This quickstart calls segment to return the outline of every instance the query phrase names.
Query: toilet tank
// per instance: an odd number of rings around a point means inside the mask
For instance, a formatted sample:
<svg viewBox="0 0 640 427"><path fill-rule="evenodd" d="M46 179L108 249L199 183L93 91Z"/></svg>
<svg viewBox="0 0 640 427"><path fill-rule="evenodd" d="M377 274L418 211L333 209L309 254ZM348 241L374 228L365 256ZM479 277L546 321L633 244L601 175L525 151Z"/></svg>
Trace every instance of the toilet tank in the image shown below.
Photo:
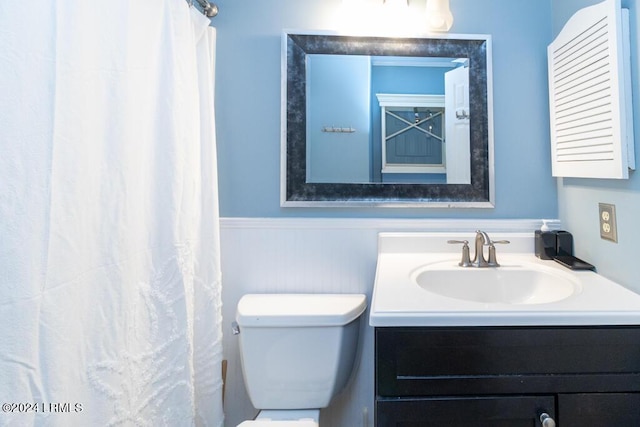
<svg viewBox="0 0 640 427"><path fill-rule="evenodd" d="M352 371L358 344L359 328L359 318L366 308L366 296L358 294L250 294L242 297L238 304L236 319L240 329L239 338L243 375L248 394L255 408L260 409L309 409L326 407L334 396L344 387Z"/></svg>

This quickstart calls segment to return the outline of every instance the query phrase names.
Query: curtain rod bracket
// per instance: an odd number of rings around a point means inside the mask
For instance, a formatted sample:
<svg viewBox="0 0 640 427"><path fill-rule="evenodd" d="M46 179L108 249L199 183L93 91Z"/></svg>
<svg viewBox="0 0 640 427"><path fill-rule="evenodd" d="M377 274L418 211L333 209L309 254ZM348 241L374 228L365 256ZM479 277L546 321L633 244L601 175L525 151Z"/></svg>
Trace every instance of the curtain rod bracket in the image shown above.
<svg viewBox="0 0 640 427"><path fill-rule="evenodd" d="M203 14L208 17L211 18L216 17L219 11L217 4L211 3L206 0L196 0L198 3L203 9ZM193 0L190 0L189 3L193 5Z"/></svg>

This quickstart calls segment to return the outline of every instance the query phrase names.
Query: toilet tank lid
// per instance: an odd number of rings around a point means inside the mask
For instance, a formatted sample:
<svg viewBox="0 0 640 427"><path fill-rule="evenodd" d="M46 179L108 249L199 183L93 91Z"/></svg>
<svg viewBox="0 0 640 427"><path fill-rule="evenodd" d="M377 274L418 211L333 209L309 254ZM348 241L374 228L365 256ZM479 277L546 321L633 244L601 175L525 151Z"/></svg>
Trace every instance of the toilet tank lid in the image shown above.
<svg viewBox="0 0 640 427"><path fill-rule="evenodd" d="M240 326L261 327L279 327L334 326L346 325L360 316L366 308L366 296L361 294L246 294L240 300L237 307L236 320Z"/></svg>

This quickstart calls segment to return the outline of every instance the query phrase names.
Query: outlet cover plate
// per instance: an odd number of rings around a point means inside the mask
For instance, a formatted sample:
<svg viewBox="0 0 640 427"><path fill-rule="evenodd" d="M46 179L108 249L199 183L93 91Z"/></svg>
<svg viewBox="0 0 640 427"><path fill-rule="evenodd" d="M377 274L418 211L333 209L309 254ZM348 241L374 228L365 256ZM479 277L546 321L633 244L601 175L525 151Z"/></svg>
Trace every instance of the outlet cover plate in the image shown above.
<svg viewBox="0 0 640 427"><path fill-rule="evenodd" d="M615 209L615 205L611 204L603 203L599 203L599 213L600 235L602 239L609 240L617 243L617 230Z"/></svg>

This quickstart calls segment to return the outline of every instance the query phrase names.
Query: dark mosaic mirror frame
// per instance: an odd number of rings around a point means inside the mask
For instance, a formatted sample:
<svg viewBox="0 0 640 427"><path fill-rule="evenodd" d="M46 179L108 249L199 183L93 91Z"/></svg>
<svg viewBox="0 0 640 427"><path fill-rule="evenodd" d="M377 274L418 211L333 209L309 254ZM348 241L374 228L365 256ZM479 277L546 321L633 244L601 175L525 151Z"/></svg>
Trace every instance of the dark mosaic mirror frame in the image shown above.
<svg viewBox="0 0 640 427"><path fill-rule="evenodd" d="M424 207L493 207L493 156L491 96L491 36L444 36L440 38L398 38L295 33L285 32L283 36L282 75L282 148L281 206L289 207L316 206L320 207L361 206ZM377 183L350 184L330 183L306 183L306 58L306 54L321 54L469 58L471 184L399 184Z"/></svg>

